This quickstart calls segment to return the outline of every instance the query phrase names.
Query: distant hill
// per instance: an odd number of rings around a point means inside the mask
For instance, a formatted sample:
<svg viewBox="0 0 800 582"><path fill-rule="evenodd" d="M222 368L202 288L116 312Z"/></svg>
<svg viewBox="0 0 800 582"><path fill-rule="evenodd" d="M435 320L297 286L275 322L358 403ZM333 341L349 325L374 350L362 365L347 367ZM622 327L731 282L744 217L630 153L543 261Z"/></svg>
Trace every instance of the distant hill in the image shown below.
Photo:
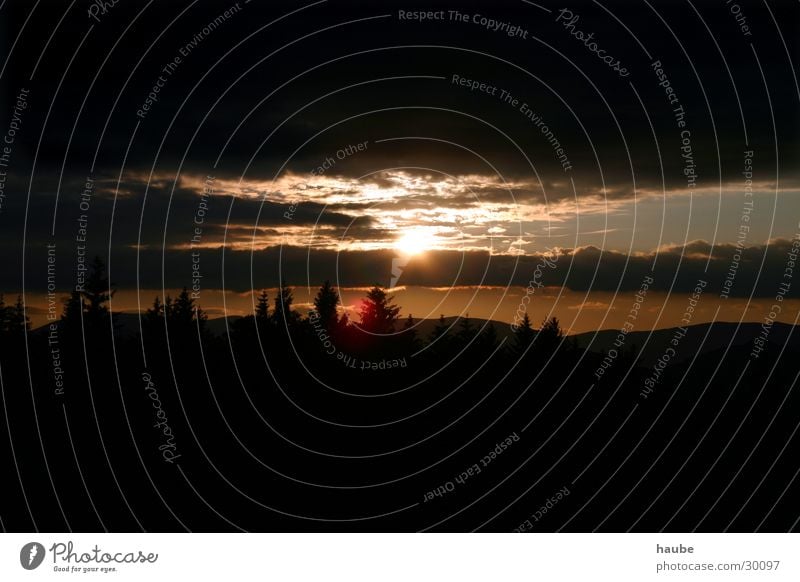
<svg viewBox="0 0 800 582"><path fill-rule="evenodd" d="M724 349L729 345L736 347L750 347L753 341L762 331L760 323L744 323L717 322L690 326L676 349L675 361L688 360L698 351L702 354ZM632 332L628 334L624 346L626 350L635 347L640 353L639 365L652 366L668 347L678 327L648 331ZM618 329L595 331L569 336L577 340L578 346L598 353L612 348L619 333ZM800 354L800 328L792 334L793 325L775 322L769 334L768 341L778 345L791 341L787 349ZM427 319L418 322L417 332L421 338L428 338L438 323L438 319ZM499 339L513 335L509 323L494 320L493 322ZM452 326L452 331L458 331L458 317L445 317L445 323ZM476 330L490 321L471 317L471 322Z"/></svg>
<svg viewBox="0 0 800 582"><path fill-rule="evenodd" d="M698 350L702 354L724 349L729 345L736 347L749 347L762 330L760 323L743 323L717 322L690 326L676 349L675 361L691 359ZM656 330L632 332L628 334L624 346L625 350L635 347L640 353L639 365L652 366L666 349L677 328L668 328ZM612 329L573 335L579 346L598 353L612 348L620 330ZM800 329L792 333L793 325L775 322L767 339L772 343L781 345L788 341L792 343L786 349L793 353L800 353ZM134 313L116 313L115 318L118 335L134 335L139 332L139 315ZM499 340L513 334L509 323L495 320L469 318L473 328L477 330L493 323ZM220 336L226 333L228 327L241 316L231 316L227 318L222 317L207 320L207 326L210 332ZM427 340L439 323L438 319L416 320L416 328L419 338ZM458 316L444 318L452 334L459 330ZM35 334L46 333L46 325L31 331Z"/></svg>
<svg viewBox="0 0 800 582"><path fill-rule="evenodd" d="M115 313L114 318L118 336L134 335L139 333L139 319L140 315L136 313ZM214 335L223 335L226 331L226 318L222 317L207 320L207 327ZM46 333L49 324L33 329L31 333L35 334ZM238 319L242 316L231 316L227 318L228 326Z"/></svg>
<svg viewBox="0 0 800 582"><path fill-rule="evenodd" d="M122 336L129 335L134 335L139 332L139 315L135 313L114 313L117 330L117 334ZM224 335L228 327L242 316L229 316L226 323L226 317L207 319L207 327L212 334L219 335ZM416 329L420 338L424 339L430 336L434 329L439 323L438 319L416 320L417 325ZM510 326L507 322L493 321L499 340L511 334ZM444 318L447 325L452 327L451 332L455 333L458 329L458 316ZM475 329L481 329L489 320L474 318L470 318L470 322ZM31 331L36 334L46 332L47 324ZM401 321L398 330L405 322Z"/></svg>
<svg viewBox="0 0 800 582"><path fill-rule="evenodd" d="M746 323L717 322L690 326L677 346L674 361L682 361L690 359L698 352L702 354L723 350L729 345L739 348L745 347L749 349L753 341L762 331L760 323ZM639 353L639 365L648 367L654 364L669 346L678 328L669 328L650 331L632 332L628 334L624 346L625 350L635 347ZM616 329L572 335L579 347L598 353L612 348L620 331ZM777 345L781 345L790 342L786 349L789 353L800 353L800 328L791 333L795 326L776 322L770 331L768 341ZM493 323L499 339L512 335L510 324L505 322L471 318L471 323L477 329L488 323ZM427 319L418 322L417 332L421 338L428 338L438 323L438 319ZM445 317L445 323L453 326L451 331L456 332L458 328L458 317Z"/></svg>
<svg viewBox="0 0 800 582"><path fill-rule="evenodd" d="M499 340L511 335L512 333L509 323L495 320L489 320L477 318L470 318L470 323L474 329L479 330L488 325L493 323ZM425 319L416 321L416 328L418 335L421 339L427 339L433 332L435 328L439 323L439 318L435 319ZM445 324L450 328L450 333L455 333L459 330L458 316L444 317Z"/></svg>
<svg viewBox="0 0 800 582"><path fill-rule="evenodd" d="M676 348L676 361L691 359L697 353L703 354L726 348L729 345L736 347L749 347L762 330L760 323L742 323L716 322L691 326ZM624 347L628 349L634 346L641 352L639 361L641 365L650 366L655 363L668 347L670 341L678 328L670 328L651 331L632 332L628 334ZM575 336L579 346L598 352L611 348L620 330L603 330L598 332L581 333ZM781 323L774 323L768 337L769 342L781 345L789 340L792 344L786 348L791 353L800 353L800 330L791 333L794 326Z"/></svg>

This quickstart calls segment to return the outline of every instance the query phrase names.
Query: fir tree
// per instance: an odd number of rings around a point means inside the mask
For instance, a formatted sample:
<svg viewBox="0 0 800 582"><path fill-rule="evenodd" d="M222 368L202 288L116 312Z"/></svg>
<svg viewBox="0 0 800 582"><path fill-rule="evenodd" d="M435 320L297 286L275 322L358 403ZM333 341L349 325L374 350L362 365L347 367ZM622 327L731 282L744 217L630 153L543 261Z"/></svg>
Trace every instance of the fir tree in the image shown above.
<svg viewBox="0 0 800 582"><path fill-rule="evenodd" d="M73 290L69 296L63 302L64 306L61 318L61 323L64 330L68 333L81 333L81 320L84 309L84 300L81 293Z"/></svg>
<svg viewBox="0 0 800 582"><path fill-rule="evenodd" d="M476 333L467 312L464 317L459 317L459 330L457 334L458 341L462 345L468 345Z"/></svg>
<svg viewBox="0 0 800 582"><path fill-rule="evenodd" d="M543 348L548 350L552 350L556 348L564 335L563 331L560 326L559 320L554 316L544 320L541 328L538 333L536 340L537 344Z"/></svg>
<svg viewBox="0 0 800 582"><path fill-rule="evenodd" d="M338 323L338 309L340 302L339 294L335 288L331 286L330 282L326 280L319 290L314 300L314 306L322 326L329 331L334 330Z"/></svg>
<svg viewBox="0 0 800 582"><path fill-rule="evenodd" d="M532 327L530 319L526 312L523 318L518 325L514 334L514 352L519 355L525 352L535 337L535 333Z"/></svg>
<svg viewBox="0 0 800 582"><path fill-rule="evenodd" d="M143 325L146 331L150 332L155 331L161 328L165 314L165 307L157 295L154 299L152 307L146 310L143 320Z"/></svg>
<svg viewBox="0 0 800 582"><path fill-rule="evenodd" d="M13 333L23 332L30 329L30 321L25 312L25 307L21 295L19 295L13 308L10 309L10 313L8 326L10 331Z"/></svg>
<svg viewBox="0 0 800 582"><path fill-rule="evenodd" d="M255 317L257 321L262 322L266 322L269 317L269 306L268 295L266 289L263 289L259 295L256 306L255 311Z"/></svg>
<svg viewBox="0 0 800 582"><path fill-rule="evenodd" d="M30 329L30 323L29 319L25 314L25 310L21 295L19 296L15 305L11 306L5 304L3 295L0 293L0 332L5 333L19 333Z"/></svg>
<svg viewBox="0 0 800 582"><path fill-rule="evenodd" d="M405 346L408 351L414 350L419 347L419 343L418 334L415 325L415 321L412 314L409 314L404 323L403 328L403 334L402 336L405 342Z"/></svg>
<svg viewBox="0 0 800 582"><path fill-rule="evenodd" d="M84 286L83 296L85 299L84 308L84 312L88 317L91 324L98 323L108 315L109 311L107 304L115 293L107 277L106 268L100 257L96 256L92 264L91 269Z"/></svg>
<svg viewBox="0 0 800 582"><path fill-rule="evenodd" d="M272 316L275 321L281 326L288 324L290 325L296 322L296 313L291 309L294 299L291 287L284 285L279 291L274 300L274 308Z"/></svg>
<svg viewBox="0 0 800 582"><path fill-rule="evenodd" d="M197 305L185 286L175 300L168 312L169 323L179 326L186 329L198 324L203 331L207 317L203 310Z"/></svg>
<svg viewBox="0 0 800 582"><path fill-rule="evenodd" d="M446 322L444 314L440 314L439 320L437 324L434 328L429 339L429 343L432 343L448 333L448 326Z"/></svg>
<svg viewBox="0 0 800 582"><path fill-rule="evenodd" d="M380 287L375 285L367 294L360 307L361 327L369 332L377 334L391 334L395 329L395 324L398 318L400 307L392 303L393 297L387 295L385 291Z"/></svg>
<svg viewBox="0 0 800 582"><path fill-rule="evenodd" d="M164 304L160 300L160 299L157 295L154 299L153 306L146 311L146 317L152 321L156 321L164 317Z"/></svg>

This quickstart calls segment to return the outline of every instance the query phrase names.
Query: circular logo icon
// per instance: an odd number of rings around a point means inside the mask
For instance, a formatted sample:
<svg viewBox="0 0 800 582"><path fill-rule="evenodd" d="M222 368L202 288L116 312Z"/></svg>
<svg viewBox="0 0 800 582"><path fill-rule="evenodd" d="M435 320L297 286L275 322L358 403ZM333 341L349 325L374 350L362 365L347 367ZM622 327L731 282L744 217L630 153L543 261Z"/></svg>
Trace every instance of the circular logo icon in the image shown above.
<svg viewBox="0 0 800 582"><path fill-rule="evenodd" d="M20 552L20 562L23 568L27 570L32 570L41 565L45 557L45 549L42 544L35 542L30 542L23 546Z"/></svg>

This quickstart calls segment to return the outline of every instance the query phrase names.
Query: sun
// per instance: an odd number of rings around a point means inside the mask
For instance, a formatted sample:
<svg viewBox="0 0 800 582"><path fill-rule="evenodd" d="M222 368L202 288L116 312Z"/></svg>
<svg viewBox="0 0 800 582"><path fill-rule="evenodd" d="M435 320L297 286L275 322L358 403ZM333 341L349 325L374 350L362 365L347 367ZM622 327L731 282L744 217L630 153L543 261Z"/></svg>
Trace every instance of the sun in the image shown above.
<svg viewBox="0 0 800 582"><path fill-rule="evenodd" d="M423 231L416 230L414 231L408 231L395 240L394 246L396 250L406 255L417 255L422 253L429 249L434 241L431 235Z"/></svg>

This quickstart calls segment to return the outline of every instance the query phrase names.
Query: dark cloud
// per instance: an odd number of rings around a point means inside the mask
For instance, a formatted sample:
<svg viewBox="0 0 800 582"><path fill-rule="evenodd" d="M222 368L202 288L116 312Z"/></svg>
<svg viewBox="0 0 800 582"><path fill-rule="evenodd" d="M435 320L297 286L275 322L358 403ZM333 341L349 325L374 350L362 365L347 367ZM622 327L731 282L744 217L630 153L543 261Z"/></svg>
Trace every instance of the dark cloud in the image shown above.
<svg viewBox="0 0 800 582"><path fill-rule="evenodd" d="M740 251L727 245L714 248L711 260L707 258L709 243L698 241L648 254L628 255L591 246L569 250L560 248L555 259L551 253L516 256L505 255L493 256L484 252L438 251L414 258L403 267L399 284L438 287L473 285L557 287L563 285L575 291L628 292L638 290L646 277L654 277L650 289L683 293L690 292L700 279L708 282L708 290L721 293L725 279L732 277L731 297L776 297L792 257L792 240L778 239L767 245L747 246ZM287 246L253 251L224 251L224 288L237 292L277 286L280 281L294 285L317 285L327 278L341 286L354 287L378 284L388 287L397 255L391 251L351 251L338 253L331 250ZM178 288L192 285L192 259L189 251L171 251L162 256L161 249L140 249L117 249L110 258L114 282L122 288ZM218 289L223 287L223 251L221 247L203 249L200 254L203 289ZM28 253L28 291L43 292L46 285L46 250L32 247ZM60 290L74 283L72 255L59 255L57 278ZM800 291L791 287L786 298L800 298ZM7 275L1 280L5 289L15 288ZM135 274L137 261L141 264L138 279Z"/></svg>
<svg viewBox="0 0 800 582"><path fill-rule="evenodd" d="M96 157L95 171L116 175L123 158L128 169L220 174L268 180L281 167L304 174L348 144L369 141L368 151L336 161L335 172L351 176L399 165L416 165L454 174L494 174L487 161L505 175L530 177L532 164L545 182L566 177L540 127L519 111L522 102L542 118L567 153L578 181L632 189L634 174L638 185L661 185L660 151L668 187L683 185L680 136L671 107L649 64L660 59L685 110L702 182L709 183L735 178L741 170L745 118L748 140L764 169L775 167L772 118L777 119L780 162L797 159L798 116L788 55L778 34L758 35L758 62L725 6L701 5L697 7L711 31L685 6L663 1L649 4L575 2L569 7L609 54L623 55L631 76L621 80L555 22L558 7L551 14L516 0L493 2L363 2L330 0L258 32L271 21L300 7L294 3L249 3L207 35L182 60L143 119L136 115L166 65L232 2L200 2L184 13L180 3L153 7L115 5L99 23L90 21L83 8L69 11L37 69L33 83L27 83L46 39L69 3L52 1L33 13L26 29L42 33L22 35L11 57L3 89L9 101L21 85L33 85L25 141L14 154L24 176L41 132L43 147L37 151L37 173L67 168L88 171ZM524 27L529 39L512 38L467 22L444 21L421 23L399 20L397 11L416 7L476 13ZM519 105L451 83L453 73L511 92ZM798 34L797 4L781 3L772 7L786 40ZM775 30L770 13L759 3L743 2L749 24L755 32ZM5 24L10 33L28 17L28 3L7 1ZM82 34L93 22L94 27L66 73ZM376 143L382 139L406 136L433 138ZM616 15L644 45L650 56L608 11ZM4 34L6 49L17 35ZM762 83L758 63L764 68L767 86ZM798 170L786 163L785 175ZM768 90L772 109L764 106ZM42 114L51 110L45 127ZM649 124L657 134L658 151Z"/></svg>
<svg viewBox="0 0 800 582"><path fill-rule="evenodd" d="M798 3L771 4L779 30L763 3L740 2L757 39L750 47L724 3L696 6L708 27L683 3L575 2L570 8L609 54L621 55L632 75L622 80L555 22L554 15L518 0L494 2L325 2L260 31L267 23L300 7L297 3L251 2L197 43L170 74L163 70L207 25L235 2L200 1L189 10L179 3L154 4L118 3L98 22L90 21L84 6L74 5L55 29L69 2L28 3L10 0L4 4L0 43L10 56L1 84L0 128L9 127L15 95L24 87L30 89L29 105L14 144L0 215L1 289L20 289L22 282L43 289L45 244L57 245L59 287L68 288L74 279L76 222L83 183L90 174L97 184L88 214L88 252L111 258L113 279L122 286L149 285L174 287L188 282L187 252L171 249L189 243L194 232L203 177L210 174L225 187L210 199L203 224L203 244L219 245L227 222L231 239L246 245L248 228L258 227L256 246L318 223L329 237L351 237L371 243L392 235L378 220L394 200L379 206L359 197L358 188L341 189L353 199L328 206L311 196L285 199L265 186L275 177L304 176L330 159L325 176L360 177L379 188L397 185L381 170L398 167L415 176L472 176L473 191L447 192L447 207L466 210L487 203L514 212L511 194L501 183L509 180L515 200L527 204L570 202L576 194L583 199L628 200L634 195L687 192L680 127L650 64L659 59L684 110L700 187L740 185L744 150L753 149L758 183L797 187L800 122L794 73L786 48L799 33ZM606 290L635 289L655 261L657 286L685 291L703 276L721 286L737 250L728 240L712 249L697 241L654 254L634 255L588 247L566 252L555 269L545 270L546 284ZM252 279L259 285L331 278L350 286L390 281L392 251L336 253L299 246L284 249L280 266L276 247L254 253ZM429 253L427 262L412 261L402 275L405 284L526 284L540 258L452 252ZM746 248L738 265L732 294L772 296L784 261L785 241ZM401 22L396 11L417 8L479 13L526 28L529 39L513 38L468 22ZM227 250L225 283L238 290L250 286L250 253ZM453 74L485 82L513 94L517 104L452 83ZM202 250L206 286L221 286L222 249ZM404 208L431 209L443 204L442 196L423 182ZM572 164L565 172L547 133L520 110L522 102L541 119ZM166 80L147 114L136 115L161 74ZM348 146L365 142L367 148L339 156ZM612 12L638 37L638 41L607 12ZM288 204L297 204L290 221L284 217ZM228 188L242 179L244 191ZM142 245L138 272L136 246Z"/></svg>

